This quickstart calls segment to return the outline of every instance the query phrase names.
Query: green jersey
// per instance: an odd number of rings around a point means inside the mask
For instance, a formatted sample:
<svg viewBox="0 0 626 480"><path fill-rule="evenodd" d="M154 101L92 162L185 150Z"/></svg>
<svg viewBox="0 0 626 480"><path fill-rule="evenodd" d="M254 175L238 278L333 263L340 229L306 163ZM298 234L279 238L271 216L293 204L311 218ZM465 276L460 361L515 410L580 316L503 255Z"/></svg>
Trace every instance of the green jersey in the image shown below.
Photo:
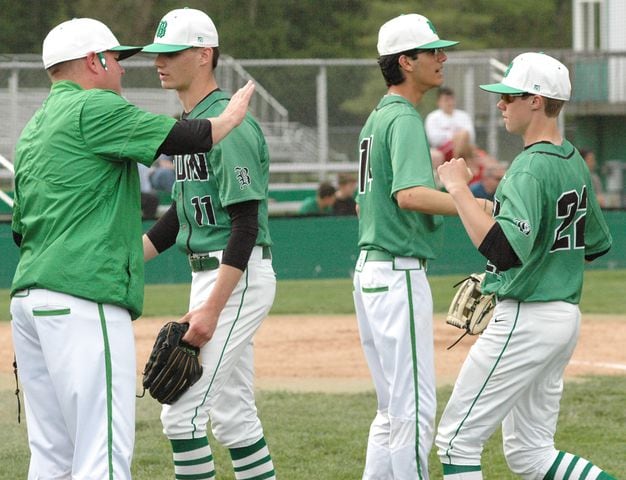
<svg viewBox="0 0 626 480"><path fill-rule="evenodd" d="M520 266L501 272L489 263L483 288L485 292L496 292L499 298L509 298L527 302L563 301L575 304L580 303L585 257L595 257L609 250L613 241L596 199L589 170L579 153L567 140L560 146L545 142L539 142L528 147L517 156L496 190L494 210L495 218L521 262Z"/></svg>
<svg viewBox="0 0 626 480"><path fill-rule="evenodd" d="M98 89L85 90L73 82L62 81L53 84L49 96L24 129L16 146L15 169L15 201L12 224L13 230L22 235L20 258L12 284L12 293L30 287L38 287L69 294L96 302L119 305L128 309L134 319L141 314L143 302L143 257L139 178L135 161L151 165L158 149L175 123L171 117L147 113L130 104L115 92Z"/></svg>
<svg viewBox="0 0 626 480"><path fill-rule="evenodd" d="M359 247L364 250L384 250L394 255L430 259L436 258L442 239L442 217L403 209L398 206L395 195L400 190L418 186L435 188L430 151L421 116L406 98L396 95L387 95L381 100L376 108L370 115L360 134L359 153L359 183L357 201L359 208Z"/></svg>
<svg viewBox="0 0 626 480"><path fill-rule="evenodd" d="M332 207L326 207L323 209L318 205L317 200L317 196L312 197L308 197L303 200L299 209L298 213L302 215L327 215L332 213Z"/></svg>
<svg viewBox="0 0 626 480"><path fill-rule="evenodd" d="M177 244L186 254L225 250L231 234L231 221L226 206L252 200L259 200L258 222L259 228L256 245L271 245L268 222L269 157L268 150L262 131L256 121L248 114L242 123L208 153L179 155L175 157L176 179L173 188L173 198L176 202L177 212L180 227L177 237ZM214 117L222 113L230 98L222 91L214 91L199 103L187 117L192 119Z"/></svg>

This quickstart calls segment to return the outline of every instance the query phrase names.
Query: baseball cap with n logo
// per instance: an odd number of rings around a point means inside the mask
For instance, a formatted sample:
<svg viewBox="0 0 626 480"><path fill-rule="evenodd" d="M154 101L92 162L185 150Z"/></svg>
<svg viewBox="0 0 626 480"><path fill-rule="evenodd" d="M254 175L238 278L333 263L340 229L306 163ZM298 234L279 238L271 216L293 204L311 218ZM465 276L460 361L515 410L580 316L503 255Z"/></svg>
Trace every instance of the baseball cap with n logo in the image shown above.
<svg viewBox="0 0 626 480"><path fill-rule="evenodd" d="M381 26L379 31L377 48L380 56L396 54L402 52L414 49L434 49L452 47L460 42L440 39L434 26L430 20L423 16L418 14L405 14L391 19Z"/></svg>
<svg viewBox="0 0 626 480"><path fill-rule="evenodd" d="M553 57L543 53L528 52L521 54L514 58L505 72L501 83L480 85L480 88L488 92L513 95L527 93L560 100L569 101L571 93L571 84L567 67Z"/></svg>
<svg viewBox="0 0 626 480"><path fill-rule="evenodd" d="M172 53L195 47L215 47L219 46L217 30L211 18L202 11L190 8L171 10L161 20L157 28L154 38L153 43L144 47L141 52L150 53Z"/></svg>

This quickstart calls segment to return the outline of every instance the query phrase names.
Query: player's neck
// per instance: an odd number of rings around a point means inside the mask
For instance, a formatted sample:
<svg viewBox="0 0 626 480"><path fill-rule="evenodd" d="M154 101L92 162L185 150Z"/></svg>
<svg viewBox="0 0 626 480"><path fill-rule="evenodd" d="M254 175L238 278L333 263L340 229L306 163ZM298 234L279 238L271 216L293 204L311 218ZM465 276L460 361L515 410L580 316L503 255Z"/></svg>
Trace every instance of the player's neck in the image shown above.
<svg viewBox="0 0 626 480"><path fill-rule="evenodd" d="M423 93L410 85L407 81L399 85L393 85L388 88L387 95L395 95L402 96L414 105L417 105L421 99L423 95Z"/></svg>
<svg viewBox="0 0 626 480"><path fill-rule="evenodd" d="M524 145L528 146L539 142L546 141L556 145L561 145L563 142L563 137L558 127L557 118L541 117L530 123L523 135Z"/></svg>
<svg viewBox="0 0 626 480"><path fill-rule="evenodd" d="M193 80L190 85L183 89L177 90L177 94L185 112L187 113L191 112L196 105L206 97L209 93L218 88L218 86L213 76L209 78L198 78Z"/></svg>

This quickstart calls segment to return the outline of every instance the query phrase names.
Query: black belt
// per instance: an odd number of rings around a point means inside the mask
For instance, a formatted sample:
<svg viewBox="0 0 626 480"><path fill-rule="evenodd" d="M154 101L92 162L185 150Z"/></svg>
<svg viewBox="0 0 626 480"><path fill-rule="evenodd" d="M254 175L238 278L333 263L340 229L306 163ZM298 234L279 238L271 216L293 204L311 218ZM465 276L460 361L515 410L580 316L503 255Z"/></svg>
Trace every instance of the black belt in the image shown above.
<svg viewBox="0 0 626 480"><path fill-rule="evenodd" d="M188 258L190 266L193 272L208 271L218 269L221 261L216 254L206 253L204 254L190 254ZM262 246L262 260L268 260L272 258L271 249L269 246Z"/></svg>

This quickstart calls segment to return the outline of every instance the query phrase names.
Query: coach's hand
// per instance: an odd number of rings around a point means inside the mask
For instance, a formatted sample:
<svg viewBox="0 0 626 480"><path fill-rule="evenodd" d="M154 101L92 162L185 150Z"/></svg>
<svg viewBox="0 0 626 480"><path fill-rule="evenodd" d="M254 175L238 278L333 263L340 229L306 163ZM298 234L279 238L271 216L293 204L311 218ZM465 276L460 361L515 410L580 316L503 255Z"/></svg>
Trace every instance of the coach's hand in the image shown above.
<svg viewBox="0 0 626 480"><path fill-rule="evenodd" d="M233 94L225 110L217 118L211 118L213 143L216 144L222 139L234 128L242 122L246 115L250 100L256 87L252 81L248 81L246 85Z"/></svg>

